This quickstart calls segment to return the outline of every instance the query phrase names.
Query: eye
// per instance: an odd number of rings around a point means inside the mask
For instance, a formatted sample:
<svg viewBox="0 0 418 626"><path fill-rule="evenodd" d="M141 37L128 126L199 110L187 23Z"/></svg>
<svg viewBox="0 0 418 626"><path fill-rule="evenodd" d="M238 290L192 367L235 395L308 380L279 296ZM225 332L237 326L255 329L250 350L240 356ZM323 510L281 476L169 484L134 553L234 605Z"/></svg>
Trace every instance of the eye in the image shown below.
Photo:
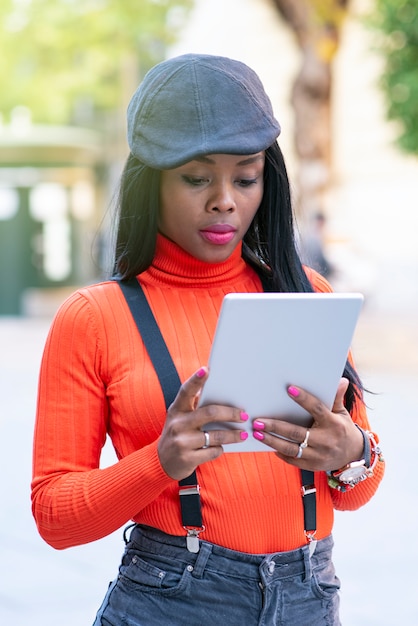
<svg viewBox="0 0 418 626"><path fill-rule="evenodd" d="M208 179L201 177L184 175L183 174L182 178L187 184L193 186L197 186L205 184L208 180Z"/></svg>
<svg viewBox="0 0 418 626"><path fill-rule="evenodd" d="M257 183L259 179L255 178L253 179L240 179L237 181L240 186L244 187L248 187Z"/></svg>

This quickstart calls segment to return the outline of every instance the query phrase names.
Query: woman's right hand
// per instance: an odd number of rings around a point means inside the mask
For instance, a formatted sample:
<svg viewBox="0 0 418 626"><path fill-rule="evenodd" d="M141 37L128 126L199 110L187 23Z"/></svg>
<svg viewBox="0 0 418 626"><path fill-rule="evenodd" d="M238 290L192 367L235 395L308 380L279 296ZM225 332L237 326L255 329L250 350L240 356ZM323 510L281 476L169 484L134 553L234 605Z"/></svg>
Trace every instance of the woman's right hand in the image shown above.
<svg viewBox="0 0 418 626"><path fill-rule="evenodd" d="M182 384L175 399L168 410L165 423L158 444L158 452L161 464L167 475L176 480L181 480L188 476L201 464L219 457L223 452L223 444L244 442L248 435L245 430L235 429L208 430L209 438L209 445L205 448L206 439L204 428L205 424L216 422L235 422L239 424L248 420L248 415L240 409L221 405L208 405L197 409L198 397L208 377L208 369L203 367Z"/></svg>

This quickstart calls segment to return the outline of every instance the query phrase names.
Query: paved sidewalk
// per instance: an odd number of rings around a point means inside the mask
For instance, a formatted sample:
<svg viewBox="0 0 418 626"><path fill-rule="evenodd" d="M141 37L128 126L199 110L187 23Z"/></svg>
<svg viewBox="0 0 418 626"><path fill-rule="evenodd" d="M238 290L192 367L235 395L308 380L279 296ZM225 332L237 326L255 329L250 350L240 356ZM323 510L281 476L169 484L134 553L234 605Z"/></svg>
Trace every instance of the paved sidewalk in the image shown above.
<svg viewBox="0 0 418 626"><path fill-rule="evenodd" d="M359 367L364 372L365 384L377 393L369 398L371 420L381 436L388 464L386 477L377 496L362 510L352 513L337 513L335 531L337 572L342 581L342 616L344 626L393 626L400 623L409 626L418 623L417 576L415 565L418 559L416 536L418 522L412 478L415 474L416 444L418 437L418 412L415 391L417 379L416 354L416 325L406 323L400 326L398 321L371 316L362 318L356 337ZM93 544L58 552L45 544L38 536L31 514L29 488L31 469L31 449L36 397L37 373L42 350L50 320L0 318L0 381L1 403L0 426L2 506L0 510L0 549L3 575L0 590L0 624L9 626L88 626L92 621L110 580L114 577L123 546L120 532ZM107 450L104 462L111 462L114 454ZM390 360L385 357L386 343L391 346ZM400 334L402 341L391 341Z"/></svg>

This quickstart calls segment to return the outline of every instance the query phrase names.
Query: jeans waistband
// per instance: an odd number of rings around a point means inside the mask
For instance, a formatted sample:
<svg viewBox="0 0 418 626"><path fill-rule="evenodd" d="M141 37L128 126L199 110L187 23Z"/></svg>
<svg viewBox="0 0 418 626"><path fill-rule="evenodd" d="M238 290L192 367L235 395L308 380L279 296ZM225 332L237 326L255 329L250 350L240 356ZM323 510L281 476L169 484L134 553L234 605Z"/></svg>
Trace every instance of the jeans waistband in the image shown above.
<svg viewBox="0 0 418 626"><path fill-rule="evenodd" d="M135 525L132 530L127 549L137 549L151 554L162 555L184 562L193 566L195 575L201 575L205 567L215 568L219 571L223 571L227 575L235 575L244 576L258 580L265 572L270 578L285 577L303 573L305 578L310 578L313 567L325 558L331 558L333 543L332 536L318 541L313 555L308 544L297 549L289 551L265 554L250 554L237 551L204 541L200 541L200 551L196 554L192 553L187 550L185 537L169 535L157 529L145 526Z"/></svg>

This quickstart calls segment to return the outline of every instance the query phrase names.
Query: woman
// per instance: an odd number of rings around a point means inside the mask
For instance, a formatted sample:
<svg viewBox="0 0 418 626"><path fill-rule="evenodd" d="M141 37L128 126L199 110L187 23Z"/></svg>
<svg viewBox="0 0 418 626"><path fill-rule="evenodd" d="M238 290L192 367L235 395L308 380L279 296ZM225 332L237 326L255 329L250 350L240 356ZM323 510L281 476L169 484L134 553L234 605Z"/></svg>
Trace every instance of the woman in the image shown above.
<svg viewBox="0 0 418 626"><path fill-rule="evenodd" d="M97 540L134 520L118 577L111 585L96 618L95 625L212 624L338 624L338 581L331 561L333 509L357 509L375 494L385 466L367 419L360 382L352 364L348 362L331 411L295 383L287 389L290 397L313 415L311 430L279 420L257 418L252 424L253 436L266 445L266 453L225 453L228 444L245 441L246 429L204 431L204 424L215 421L243 424L249 419L244 407L216 406L197 408L197 398L209 374L206 365L223 295L230 292L303 292L331 290L325 280L312 270L302 266L295 248L289 185L283 159L276 140L281 130L258 76L244 64L227 58L203 55L185 55L164 62L151 69L133 97L128 110L128 139L131 152L121 180L114 275L123 283L132 278L141 285L182 383L167 410L161 384L117 280L83 288L65 302L53 322L42 361L34 452L33 511L42 538L58 549ZM100 452L108 434L119 459L113 466L99 470ZM180 502L192 495L199 522L190 524L184 521ZM310 486L302 479L306 470L315 473Z"/></svg>

